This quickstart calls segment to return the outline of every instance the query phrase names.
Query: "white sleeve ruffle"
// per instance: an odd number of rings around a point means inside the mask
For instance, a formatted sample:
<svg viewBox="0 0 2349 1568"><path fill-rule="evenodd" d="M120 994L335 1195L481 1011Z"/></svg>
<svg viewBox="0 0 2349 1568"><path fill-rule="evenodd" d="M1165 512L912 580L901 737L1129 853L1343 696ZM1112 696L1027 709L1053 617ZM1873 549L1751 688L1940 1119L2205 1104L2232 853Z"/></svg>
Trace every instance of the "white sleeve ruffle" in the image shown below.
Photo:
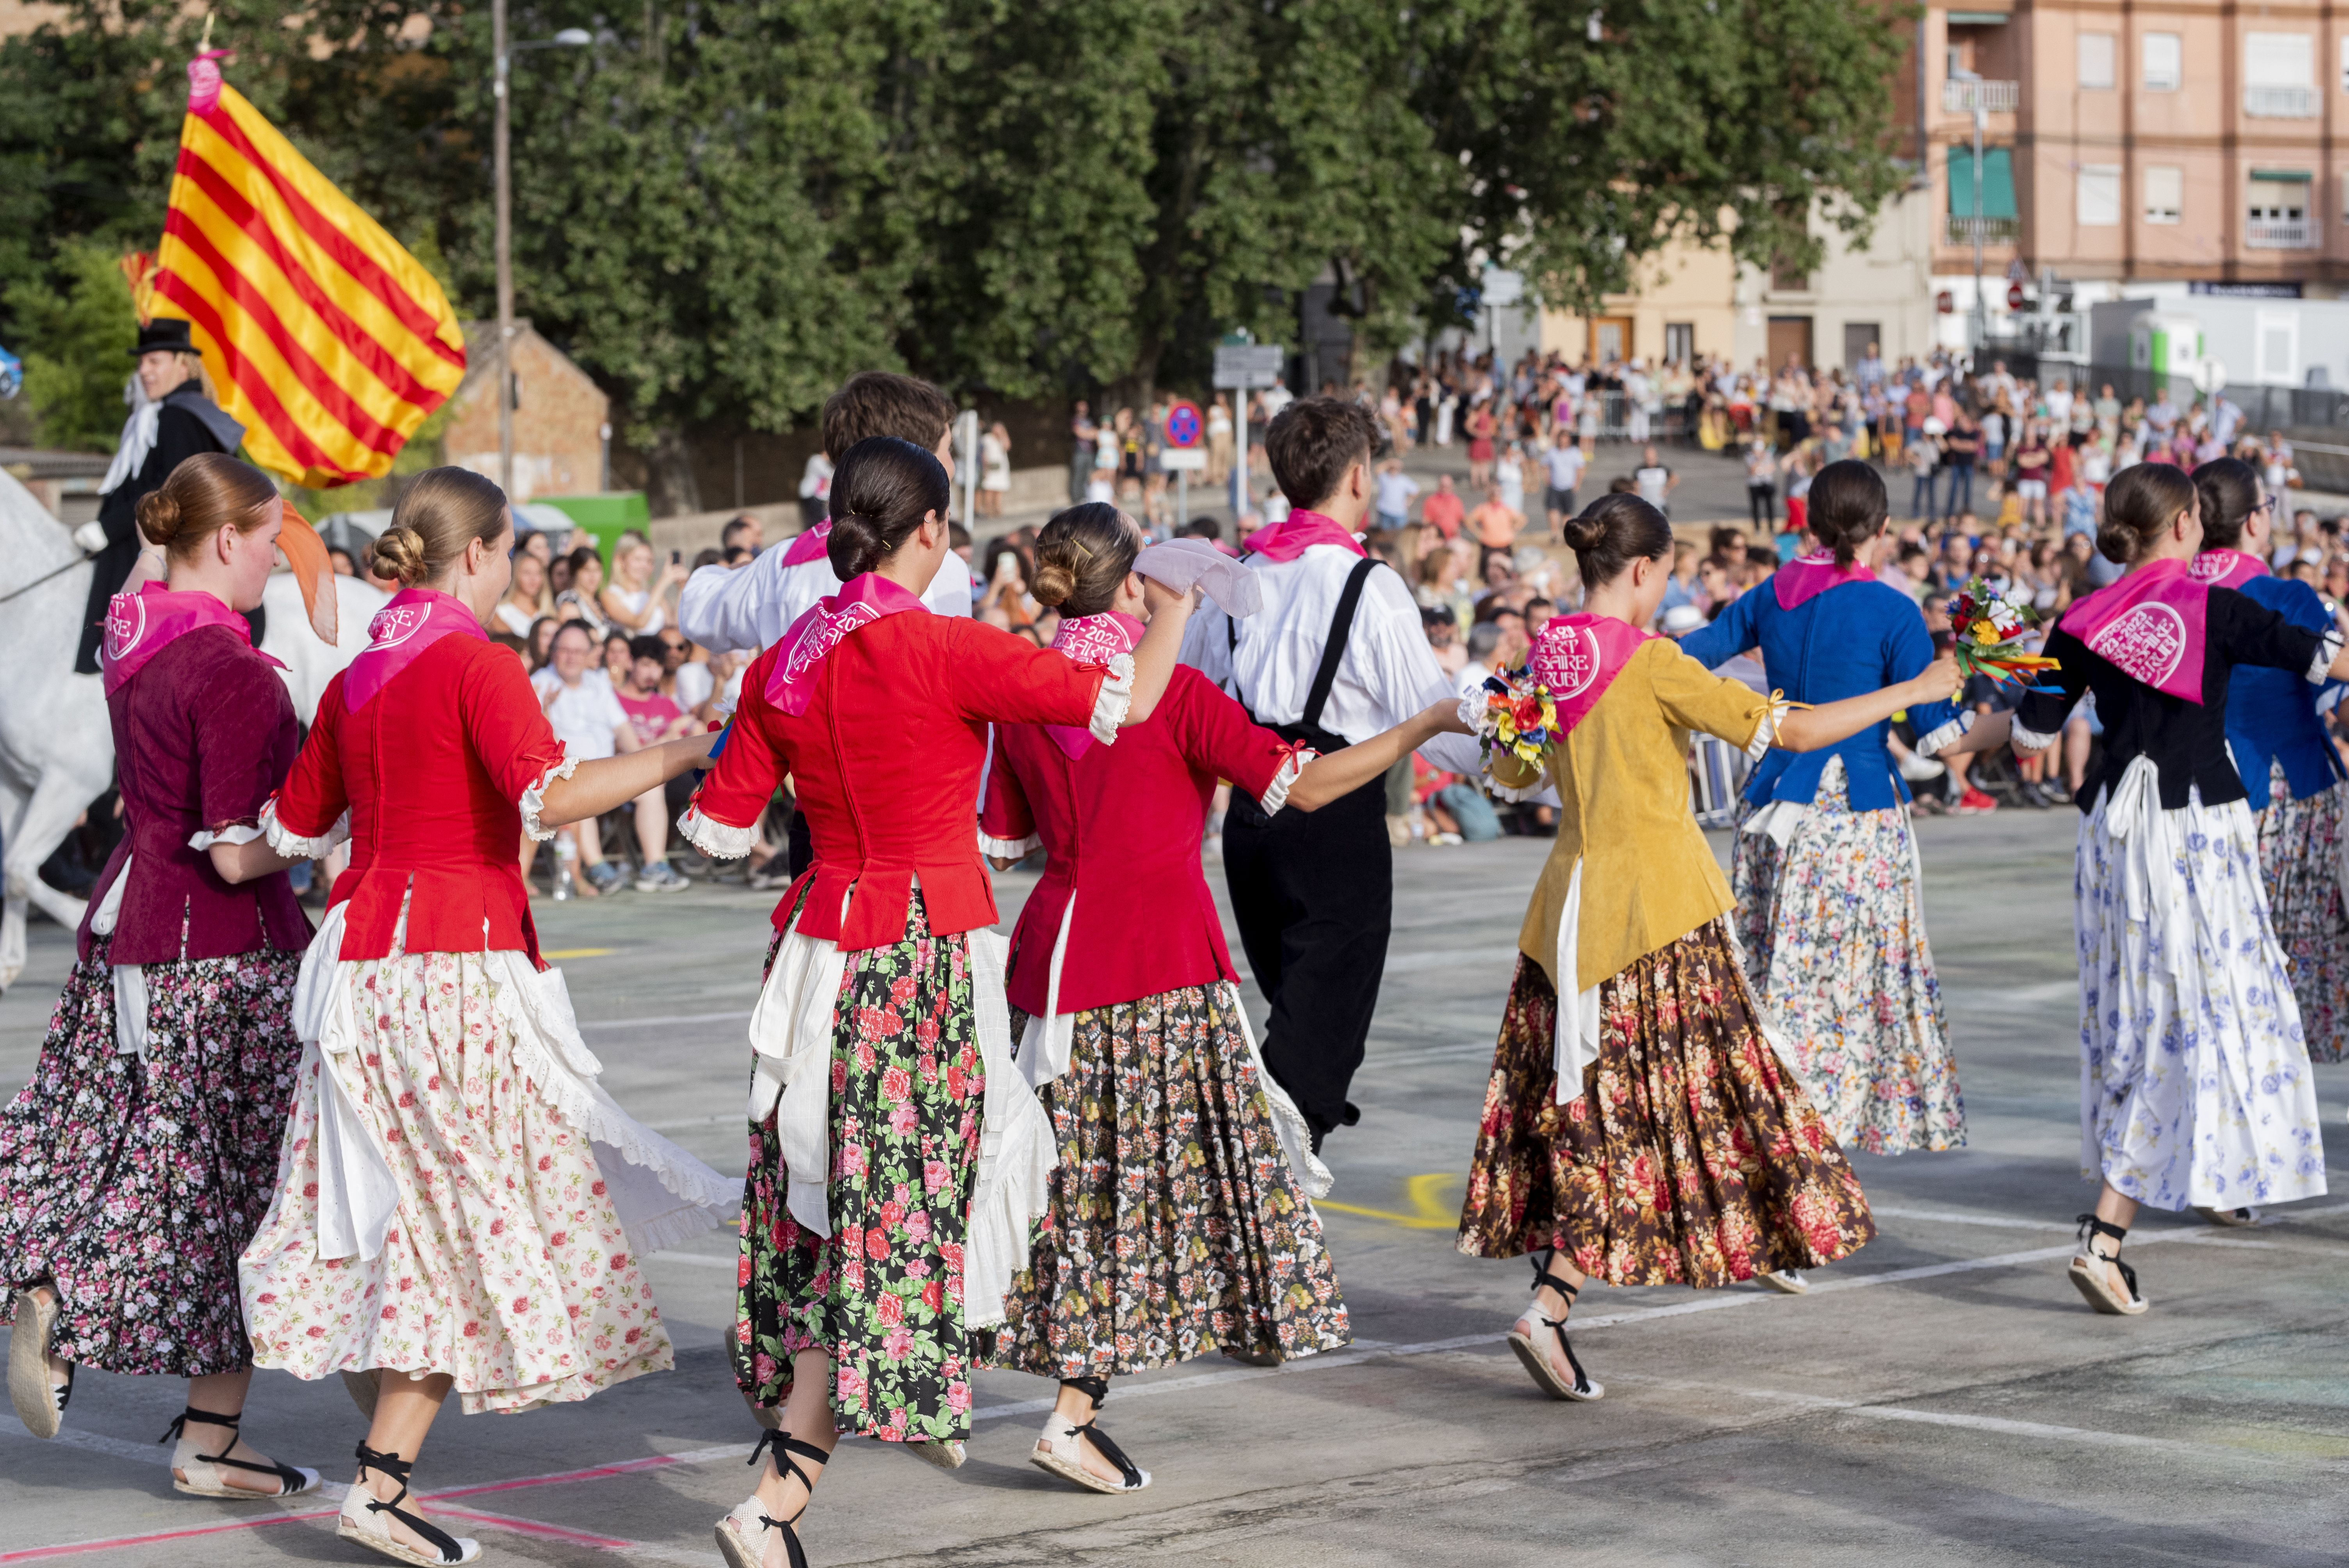
<svg viewBox="0 0 2349 1568"><path fill-rule="evenodd" d="M1913 749L1917 756L1929 758L1936 756L1942 748L1952 745L1970 732L1977 717L1973 711L1966 710L1930 733L1920 738Z"/></svg>
<svg viewBox="0 0 2349 1568"><path fill-rule="evenodd" d="M725 860L740 859L750 854L758 840L757 823L739 828L717 821L699 812L698 801L691 804L676 823L681 837L711 858Z"/></svg>
<svg viewBox="0 0 2349 1568"><path fill-rule="evenodd" d="M1758 761L1775 743L1785 716L1795 705L1775 691L1766 698L1760 724L1745 748L1748 758Z"/></svg>
<svg viewBox="0 0 2349 1568"><path fill-rule="evenodd" d="M290 860L314 859L322 857L350 838L350 814L347 809L325 834L313 837L295 834L282 825L278 818L276 799L274 795L263 807L259 814L260 829L271 850Z"/></svg>
<svg viewBox="0 0 2349 1568"><path fill-rule="evenodd" d="M556 829L543 827L540 819L544 808L543 793L557 779L569 779L574 774L580 759L570 756L567 743L563 743L564 754L563 759L552 767L523 794L518 803L525 833L534 843L547 841L555 836Z"/></svg>
<svg viewBox="0 0 2349 1568"><path fill-rule="evenodd" d="M1111 660L1108 673L1100 690L1089 726L1090 734L1103 744L1113 744L1119 729L1124 723L1133 700L1134 665L1131 655L1119 655Z"/></svg>
<svg viewBox="0 0 2349 1568"><path fill-rule="evenodd" d="M2034 751L2043 750L2054 746L2059 738L2060 734L2037 732L2025 727L2017 719L2010 721L2010 742L2014 748Z"/></svg>
<svg viewBox="0 0 2349 1568"><path fill-rule="evenodd" d="M1277 814L1284 808L1291 787L1306 764L1317 758L1319 753L1306 748L1299 748L1288 758L1257 799L1260 808L1268 817Z"/></svg>
<svg viewBox="0 0 2349 1568"><path fill-rule="evenodd" d="M2344 644L2343 634L2337 629L2325 632L2319 648L2304 674L2306 680L2312 684L2323 686L2330 677L2330 668L2339 655Z"/></svg>
<svg viewBox="0 0 2349 1568"><path fill-rule="evenodd" d="M982 828L978 831L977 840L979 851L984 855L1015 861L1023 859L1040 846L1040 836L1033 832L1018 841L1002 840L989 835Z"/></svg>
<svg viewBox="0 0 2349 1568"><path fill-rule="evenodd" d="M233 824L216 830L201 830L191 835L188 841L188 847L198 851L206 851L215 844L242 845L264 837L264 830L256 825Z"/></svg>

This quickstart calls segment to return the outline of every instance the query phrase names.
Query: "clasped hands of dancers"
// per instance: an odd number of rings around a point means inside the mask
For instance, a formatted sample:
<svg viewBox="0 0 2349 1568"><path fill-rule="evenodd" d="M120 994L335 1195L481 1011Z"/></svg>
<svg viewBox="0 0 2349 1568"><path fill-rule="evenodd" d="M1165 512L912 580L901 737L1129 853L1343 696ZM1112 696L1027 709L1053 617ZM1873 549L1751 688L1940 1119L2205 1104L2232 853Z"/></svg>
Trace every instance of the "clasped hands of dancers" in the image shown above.
<svg viewBox="0 0 2349 1568"><path fill-rule="evenodd" d="M797 1524L843 1429L958 1467L978 1364L1060 1379L1034 1463L1105 1493L1150 1482L1095 1421L1112 1378L1215 1351L1259 1366L1348 1344L1348 1320L1313 1203L1375 1000L1392 899L1381 781L1413 748L1513 793L1555 790L1561 827L1526 913L1463 1207L1462 1252L1535 1258L1535 1294L1506 1341L1553 1397L1599 1398L1566 1334L1585 1282L1790 1288L1874 1233L1843 1144L1887 1153L1961 1144L1962 1119L1887 722L1904 708L1927 753L2050 744L2084 687L2095 693L2107 746L2081 832L2085 1164L2106 1183L2071 1276L2101 1311L2145 1310L2116 1245L2137 1203L2232 1211L2323 1190L2300 1010L2338 1006L2341 907L2295 910L2289 984L2255 861L2268 847L2229 760L2230 684L2288 671L2259 696L2280 812L2340 811L2340 767L2308 751L2315 682L2349 676L2338 645L2296 601L2268 608L2253 557L2196 549L2264 537L2256 481L2138 468L2115 479L2101 549L2132 569L2054 633L2066 688L1974 723L1908 598L1873 581L1884 488L1864 464L1833 464L1814 481L1811 553L1680 645L1646 633L1669 576L1670 525L1637 497L1610 495L1568 525L1587 598L1538 638L1530 676L1556 712L1540 745L1477 747L1400 585L1360 545L1378 428L1350 403L1299 400L1268 432L1268 457L1296 509L1237 562L1143 539L1113 507L1071 507L1042 531L1034 593L1064 614L1050 649L925 603L948 579L947 400L919 381L861 375L825 407L833 514L820 543L687 584L685 630L715 648L761 639L721 753L678 826L707 854L739 857L787 773L814 852L781 903L750 1039L750 1171L739 1191L616 1105L543 959L511 844L617 806L709 759L708 736L581 763L554 740L517 662L480 630L506 585L512 522L494 485L436 469L405 491L377 559L403 586L295 750L289 699L234 612L257 604L281 526L309 553L264 478L225 456L189 459L139 511L168 574L110 610L106 664L129 833L103 876L35 1078L0 1120L0 1274L16 1293L9 1388L28 1429L57 1430L78 1367L190 1377L173 1484L203 1497L285 1496L318 1480L243 1445L237 1426L254 1365L343 1378L371 1420L338 1532L406 1563L459 1564L480 1551L429 1522L407 1491L425 1434L452 1388L470 1413L562 1403L672 1363L640 1257L741 1213L733 1371L762 1426L758 1490L716 1528L733 1568L803 1565ZM1699 728L1754 755L1731 892L1689 810L1681 751ZM1216 781L1233 783L1226 871L1271 1031L1255 1039L1196 850ZM2250 1065L2270 1102L2201 1125L2165 1060L2189 1051ZM282 872L347 836L353 853L315 937ZM1042 844L1050 863L1006 944L986 872ZM1765 696L1704 669L1756 645L1783 691ZM2212 1041L2158 1022L2252 987ZM1826 953L1822 911L1851 866L1869 892ZM1883 981L1857 1016L1839 1012L1853 963ZM2194 934L2250 919L2263 941L2221 947ZM136 1217L158 1213L177 1233L157 1250Z"/></svg>

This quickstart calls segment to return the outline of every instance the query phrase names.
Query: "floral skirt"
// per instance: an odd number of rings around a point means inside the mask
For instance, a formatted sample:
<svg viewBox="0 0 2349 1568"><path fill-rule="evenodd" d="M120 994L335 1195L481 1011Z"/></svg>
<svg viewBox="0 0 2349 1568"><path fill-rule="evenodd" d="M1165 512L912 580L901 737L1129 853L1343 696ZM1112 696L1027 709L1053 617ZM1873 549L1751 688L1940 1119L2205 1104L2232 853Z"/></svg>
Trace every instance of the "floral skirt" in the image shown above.
<svg viewBox="0 0 2349 1568"><path fill-rule="evenodd" d="M1736 834L1733 877L1745 973L1753 990L1775 1018L1792 1066L1838 1145L1877 1154L1962 1147L1965 1126L1947 1023L1925 930L1910 824L1902 810L1852 810L1840 758L1823 775L1810 810L1783 849L1766 831Z"/></svg>
<svg viewBox="0 0 2349 1568"><path fill-rule="evenodd" d="M2259 857L2275 938L2287 957L2308 1054L2313 1060L2336 1062L2349 1055L2349 910L2345 912L2340 877L2345 840L2349 838L2349 782L2339 782L2304 799L2292 799L2281 765L2272 768L2270 806L2255 815Z"/></svg>
<svg viewBox="0 0 2349 1568"><path fill-rule="evenodd" d="M966 1437L969 1427L971 1349L964 1325L962 1274L969 1200L978 1161L985 1083L977 1038L968 942L959 934L933 939L917 890L900 942L849 954L834 1016L830 1105L829 1238L806 1231L791 1216L774 1117L752 1125L742 1211L737 1320L730 1347L737 1383L754 1403L773 1408L789 1397L795 1354L820 1349L833 1357L833 1415L843 1429L886 1440L945 1440Z"/></svg>
<svg viewBox="0 0 2349 1568"><path fill-rule="evenodd" d="M616 1212L590 1140L566 1124L516 1068L514 1027L501 1009L497 985L476 954L411 953L358 965L355 1048L336 1057L336 1071L388 1163L399 1197L396 1214L374 1259L318 1257L319 1075L326 1068L315 1052L305 1061L284 1143L277 1200L243 1256L243 1295L257 1363L311 1379L367 1367L451 1376L466 1413L518 1411L572 1400L672 1365L672 1345Z"/></svg>
<svg viewBox="0 0 2349 1568"><path fill-rule="evenodd" d="M53 1347L69 1362L114 1373L192 1377L237 1372L252 1361L238 1292L237 1257L268 1208L301 1049L289 1014L303 954L273 951L148 965L148 1059L119 1053L108 937L69 975L30 1080L0 1117L0 1286L52 1281L62 1304Z"/></svg>
<svg viewBox="0 0 2349 1568"><path fill-rule="evenodd" d="M1718 919L1636 961L1600 986L1601 1040L1577 1099L1555 1104L1555 990L1540 966L1521 954L1503 1020L1456 1244L1467 1255L1506 1258L1554 1246L1579 1271L1612 1284L1721 1286L1766 1271L1818 1266L1851 1254L1876 1233L1860 1186L1843 1154L1762 1032L1723 921Z"/></svg>
<svg viewBox="0 0 2349 1568"><path fill-rule="evenodd" d="M2312 1073L2286 964L2269 922L2253 819L2245 801L2205 808L2196 792L2186 807L2162 812L2117 839L2106 829L2105 803L2081 823L2075 854L2075 933L2081 998L2083 1174L2155 1209L2279 1203L2326 1191L2325 1162Z"/></svg>
<svg viewBox="0 0 2349 1568"><path fill-rule="evenodd" d="M989 1363L1054 1377L1123 1375L1181 1362L1223 1346L1293 1357L1343 1346L1350 1339L1347 1315L1318 1219L1288 1170L1242 1027L1223 987L1190 987L1075 1015L1069 1068L1038 1093L1052 1120L1059 1159L1050 1179L1050 1212L1035 1234L1030 1264L1006 1296L1007 1326L990 1335ZM1028 1021L1014 1010L1014 1039Z"/></svg>

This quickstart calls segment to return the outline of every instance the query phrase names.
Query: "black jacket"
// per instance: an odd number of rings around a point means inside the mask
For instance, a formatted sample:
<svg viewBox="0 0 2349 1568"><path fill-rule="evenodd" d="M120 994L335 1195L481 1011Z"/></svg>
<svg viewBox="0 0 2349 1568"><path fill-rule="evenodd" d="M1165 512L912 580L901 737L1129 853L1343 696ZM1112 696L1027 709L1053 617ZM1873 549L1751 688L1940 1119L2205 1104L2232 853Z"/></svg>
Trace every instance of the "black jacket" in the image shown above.
<svg viewBox="0 0 2349 1568"><path fill-rule="evenodd" d="M203 452L235 452L242 440L243 428L203 395L199 384L191 380L165 396L159 414L156 440L136 474L102 498L98 521L107 535L107 547L98 554L75 669L85 674L98 673L98 655L108 602L119 590L134 567L140 544L135 516L138 501L159 488L181 461Z"/></svg>

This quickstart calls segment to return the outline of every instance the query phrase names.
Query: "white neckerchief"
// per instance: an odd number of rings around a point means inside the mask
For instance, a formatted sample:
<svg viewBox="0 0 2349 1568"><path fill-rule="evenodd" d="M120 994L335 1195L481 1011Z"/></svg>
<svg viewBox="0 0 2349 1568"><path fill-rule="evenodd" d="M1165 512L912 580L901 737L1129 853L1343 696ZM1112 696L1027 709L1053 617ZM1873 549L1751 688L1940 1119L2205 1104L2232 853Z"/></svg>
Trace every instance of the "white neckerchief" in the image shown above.
<svg viewBox="0 0 2349 1568"><path fill-rule="evenodd" d="M99 488L100 496L109 494L136 476L156 444L161 400L147 398L140 378L134 373L128 378L123 396L129 409L118 448Z"/></svg>

